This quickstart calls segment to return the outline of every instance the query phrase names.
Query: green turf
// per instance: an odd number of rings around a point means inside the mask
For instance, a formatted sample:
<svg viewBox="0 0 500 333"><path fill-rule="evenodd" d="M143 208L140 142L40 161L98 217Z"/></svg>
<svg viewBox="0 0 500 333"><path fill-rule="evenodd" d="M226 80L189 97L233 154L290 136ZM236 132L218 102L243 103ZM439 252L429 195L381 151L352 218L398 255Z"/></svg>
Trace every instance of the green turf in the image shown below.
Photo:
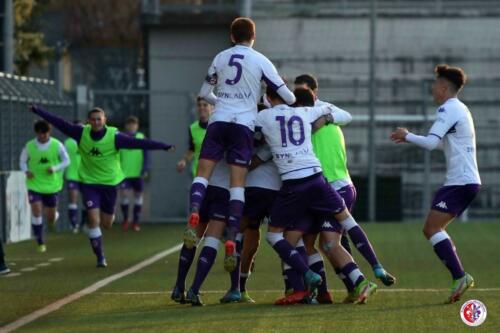
<svg viewBox="0 0 500 333"><path fill-rule="evenodd" d="M328 306L306 306L278 307L271 304L280 294L282 285L279 261L268 245L263 242L257 259L255 271L247 286L258 303L254 305L242 304L219 305L218 300L229 285L228 275L223 271L222 261L218 260L202 289L207 306L200 308L175 304L168 297L175 280L178 252L167 257L141 271L114 282L106 287L20 329L20 332L281 332L466 332L473 330L463 324L459 316L460 304L442 305L448 291L412 291L384 292L385 287L364 306L343 305L339 303L344 296L344 291L334 291L335 304ZM27 242L7 246L8 262L16 261L15 271L33 263L28 260L15 259L65 257L64 261L26 273L18 277L0 279L0 326L74 291L79 290L104 277L120 271L153 254L177 244L182 234L182 226L146 226L143 233L124 233L117 229L105 235L105 246L110 267L106 270L97 270L86 239L81 235L63 235L49 238L49 252L43 255L35 254L33 242ZM422 236L420 224L364 224L365 228L385 267L398 277L397 289L449 288L451 280L448 273L435 256L430 245ZM500 288L500 271L498 267L500 223L456 223L448 229L456 244L466 269L476 278L477 288ZM472 291L464 298L481 300L488 308L488 317L482 327L472 329L478 332L500 332L500 291ZM341 285L328 269L330 289L342 289ZM373 274L357 254L357 260L368 277L373 278ZM190 273L188 284L193 279Z"/></svg>

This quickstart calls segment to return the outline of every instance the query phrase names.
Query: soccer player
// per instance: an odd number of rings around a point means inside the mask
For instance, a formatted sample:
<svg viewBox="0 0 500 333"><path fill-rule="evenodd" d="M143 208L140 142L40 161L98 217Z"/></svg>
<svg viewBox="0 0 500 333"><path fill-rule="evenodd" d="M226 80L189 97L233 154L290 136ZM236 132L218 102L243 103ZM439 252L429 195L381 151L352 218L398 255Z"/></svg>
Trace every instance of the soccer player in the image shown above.
<svg viewBox="0 0 500 333"><path fill-rule="evenodd" d="M77 141L81 159L81 163L78 171L81 183L81 190L88 216L89 223L88 235L92 249L97 259L97 268L103 268L108 266L104 255L101 225L108 230L114 221L117 192L116 186L124 179L120 164L119 149L153 149L169 151L173 149L172 145L146 139L138 139L119 133L116 127L106 126L106 114L101 108L93 108L88 113L88 124L84 126L72 124L36 106L31 106L29 110L49 122L63 133Z"/></svg>
<svg viewBox="0 0 500 333"><path fill-rule="evenodd" d="M10 273L11 271L5 262L5 255L4 253L2 241L0 239L0 275L5 275Z"/></svg>
<svg viewBox="0 0 500 333"><path fill-rule="evenodd" d="M58 195L62 188L63 184L63 176L62 171L69 165L70 161L66 150L63 144L58 140L51 137L51 126L46 120L39 120L35 122L34 127L36 138L28 142L23 149L20 156L20 168L26 175L26 183L28 190L28 196L31 207L32 216L31 221L33 231L38 245L37 251L41 253L46 252L46 246L44 237L42 212L45 211L45 218L50 227L54 225L58 217L57 207Z"/></svg>
<svg viewBox="0 0 500 333"><path fill-rule="evenodd" d="M293 104L295 100L293 93L289 90L271 62L263 55L252 49L255 38L255 24L251 19L239 17L232 22L230 30L230 36L234 46L219 53L214 59L208 71L207 77L200 91L199 95L209 102L215 105L201 150L197 175L193 181L190 192L190 214L188 226L184 237L187 244L196 244L196 233L194 229L199 220L198 212L206 191L208 181L217 162L225 156L227 162L230 166L230 199L228 217L228 235L226 243L226 269L233 270L232 263L236 264L235 255L235 238L238 231L244 205L244 188L247 169L252 157L254 124L257 111L257 103L260 96L261 81L265 81L268 87L279 94L287 104ZM217 97L213 92L216 87Z"/></svg>
<svg viewBox="0 0 500 333"><path fill-rule="evenodd" d="M356 199L356 190L351 180L347 166L347 157L344 136L341 127L336 124L331 123L323 125L324 121L318 120L313 127L312 143L315 154L319 160L324 174L326 178L334 190L336 190L343 199L350 213L352 212ZM389 286L395 283L396 278L387 272L381 264L370 242L363 230L359 225L352 223L344 227L359 251L372 267L375 276L382 281L384 285ZM309 74L303 74L296 77L294 83L296 88L308 88L312 90L315 98L314 106L333 105L318 99L318 90L319 86L315 77ZM305 242L309 257L309 264L324 275L323 264L321 256L313 246L317 237L314 233L305 236ZM345 300L347 302L354 299L354 289L348 278L341 273L339 269L335 269L337 275L344 283L349 294ZM328 290L326 285L322 285L318 296L320 300L322 295L328 298ZM351 252L347 237L343 235L342 240L342 244L350 254Z"/></svg>
<svg viewBox="0 0 500 333"><path fill-rule="evenodd" d="M141 230L139 224L143 201L144 178L148 169L148 158L147 151L139 149L120 149L120 161L122 170L125 178L118 186L122 200L121 207L123 219L122 224L122 230L127 231L129 227L129 201L130 191L133 190L134 198L132 229L137 232ZM125 122L125 134L136 139L145 139L144 133L139 132L139 119L134 116L129 116Z"/></svg>
<svg viewBox="0 0 500 333"><path fill-rule="evenodd" d="M397 128L391 135L391 139L397 143L408 142L431 151L441 145L445 155L447 172L444 184L436 193L429 212L423 229L423 233L433 247L436 254L451 273L453 281L448 303L456 302L468 288L474 287L474 280L472 276L465 272L452 239L445 230L449 223L462 214L476 196L479 191L481 183L476 158L476 151L475 130L472 116L467 106L457 98L466 81L466 75L462 68L445 65L438 65L435 69L436 76L432 88L433 101L439 106L436 113L437 118L430 129L428 136L421 136L411 133L405 128Z"/></svg>
<svg viewBox="0 0 500 333"><path fill-rule="evenodd" d="M255 255L258 249L260 240L260 226L264 219L270 216L271 210L281 185L281 180L278 169L272 160L272 156L269 145L265 144L258 147L252 161L246 181L245 194L245 205L239 233L236 236L237 269L230 273L231 277L231 287L221 300L222 303L226 303L240 301L250 303L254 303L254 301L249 295L246 289L246 283L250 274Z"/></svg>
<svg viewBox="0 0 500 333"><path fill-rule="evenodd" d="M194 179L198 168L198 162L202 144L205 136L210 115L214 107L201 97L197 97L196 103L197 105L198 120L192 123L189 128L189 145L188 149L183 156L177 163L177 172L183 172L189 162L191 162L191 172Z"/></svg>
<svg viewBox="0 0 500 333"><path fill-rule="evenodd" d="M227 225L227 219L229 199L229 168L225 162L221 161L216 166L207 189L207 194L199 210L200 216L200 221L208 221L208 225L204 237L204 245L199 255L197 267L193 282L185 297L185 302L192 304L194 306L203 306L199 291L203 283L211 269L215 261L220 242ZM177 281L176 288L182 288L184 284Z"/></svg>
<svg viewBox="0 0 500 333"><path fill-rule="evenodd" d="M307 218L311 214L321 219L326 232L322 233L323 251L335 261L337 267L342 267L342 273L351 278L355 286L357 297L356 303L363 303L376 290L377 286L365 279L350 255L340 244L340 226L355 222L338 193L331 188L324 178L320 164L313 151L311 139L311 123L323 115L329 115L335 123L341 124L350 122L351 116L346 112L330 105L314 108L293 108L286 105L281 97L269 89L266 89L266 94L272 108L260 112L257 117L256 126L260 127L266 141L270 146L274 161L278 167L283 183L273 207L267 237L269 243L287 265L304 277L306 291L299 290L275 303L278 304L293 304L301 301L315 291L322 281L321 276L311 270L306 262L294 247L303 234L300 230L308 230ZM287 228L296 232L289 232L287 236L288 241L283 238L283 231ZM309 90L296 90L296 94L307 92L313 97Z"/></svg>
<svg viewBox="0 0 500 333"><path fill-rule="evenodd" d="M78 202L80 185L79 181L78 170L81 161L81 157L78 151L78 143L73 139L68 137L64 142L64 144L70 160L70 164L65 170L65 176L68 195L68 215L71 226L74 233L78 233L79 229L78 220ZM82 220L80 225L83 225L85 217L84 214L85 210L82 210ZM82 125L81 121L75 119L74 124Z"/></svg>

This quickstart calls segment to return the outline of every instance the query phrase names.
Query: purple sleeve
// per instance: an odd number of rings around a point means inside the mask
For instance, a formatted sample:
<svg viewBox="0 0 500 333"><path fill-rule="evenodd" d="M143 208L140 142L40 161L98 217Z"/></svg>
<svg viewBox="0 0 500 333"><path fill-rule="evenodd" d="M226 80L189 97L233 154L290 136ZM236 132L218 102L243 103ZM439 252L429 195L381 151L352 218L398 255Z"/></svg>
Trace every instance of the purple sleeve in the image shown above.
<svg viewBox="0 0 500 333"><path fill-rule="evenodd" d="M155 150L167 150L173 147L173 145L169 145L164 143L152 140L146 139L137 139L121 133L117 133L115 140L115 145L117 149L132 149Z"/></svg>
<svg viewBox="0 0 500 333"><path fill-rule="evenodd" d="M48 112L37 106L31 109L33 112L51 124L59 130L64 134L74 139L79 143L83 132L83 127L79 125L72 124L69 122L55 115Z"/></svg>

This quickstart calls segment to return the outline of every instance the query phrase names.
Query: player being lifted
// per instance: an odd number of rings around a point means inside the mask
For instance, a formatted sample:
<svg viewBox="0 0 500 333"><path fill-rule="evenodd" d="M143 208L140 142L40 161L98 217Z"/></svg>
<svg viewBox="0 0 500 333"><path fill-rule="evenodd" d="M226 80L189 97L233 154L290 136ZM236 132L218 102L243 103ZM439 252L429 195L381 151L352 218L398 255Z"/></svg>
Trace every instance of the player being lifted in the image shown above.
<svg viewBox="0 0 500 333"><path fill-rule="evenodd" d="M63 176L62 171L69 165L70 161L66 150L63 144L58 140L50 136L51 132L51 126L46 120L39 120L35 122L34 129L37 138L29 141L23 149L20 156L20 168L26 175L26 182L28 190L28 194L32 215L31 222L33 230L38 246L37 250L42 253L46 251L43 228L43 220L42 213L45 212L45 217L49 226L54 226L58 216L57 207L58 195L63 186Z"/></svg>
<svg viewBox="0 0 500 333"><path fill-rule="evenodd" d="M188 226L184 236L184 240L188 247L193 246L197 241L195 228L199 220L199 208L204 198L208 181L217 162L225 156L227 162L230 166L230 197L228 219L228 235L226 243L225 268L231 272L236 266L235 251L235 237L238 231L244 204L244 193L245 179L252 156L254 123L257 112L257 103L260 96L261 81L265 81L268 87L277 92L287 104L292 104L295 100L293 93L289 90L271 62L263 55L252 49L255 38L255 25L253 21L247 18L237 18L231 24L230 33L231 41L236 45L219 53L214 59L208 71L207 77L200 91L200 96L211 103L215 104L215 109L210 119L205 138L202 146L197 174L193 181L190 192L190 214ZM212 92L216 89L217 96Z"/></svg>
<svg viewBox="0 0 500 333"><path fill-rule="evenodd" d="M433 247L435 252L451 273L453 280L451 292L447 302L452 303L460 299L461 295L469 288L474 286L474 280L471 275L465 272L453 242L445 230L449 223L462 214L476 196L480 188L481 181L477 167L475 133L473 119L469 110L457 97L466 81L466 76L462 68L439 65L435 69L436 77L432 87L432 93L434 101L439 107L436 113L437 118L426 136L421 136L411 133L405 128L398 128L391 134L391 138L395 143L410 142L430 151L441 145L446 159L446 177L444 185L437 192L433 200L423 229L423 233Z"/></svg>
<svg viewBox="0 0 500 333"><path fill-rule="evenodd" d="M184 155L178 162L176 167L178 172L183 172L189 162L191 162L191 172L194 179L196 175L201 148L206 132L210 115L213 109L212 105L199 96L196 101L198 119L189 126L189 139L188 148Z"/></svg>
<svg viewBox="0 0 500 333"><path fill-rule="evenodd" d="M130 191L133 190L134 200L132 227L133 231L140 231L139 223L143 200L144 178L148 170L148 163L149 161L147 151L138 149L120 149L120 162L125 179L120 183L119 187L121 199L121 207L123 219L122 224L122 230L127 231L129 227L129 202ZM139 119L134 116L129 116L125 122L125 134L138 139L145 139L144 133L139 132Z"/></svg>
<svg viewBox="0 0 500 333"><path fill-rule="evenodd" d="M78 150L78 143L72 138L68 137L64 142L64 145L68 153L70 160L70 165L66 168L65 173L66 184L68 193L68 215L71 226L74 233L78 233L79 229L78 218L78 203L80 187L80 182L78 174L78 169L81 161L81 157ZM80 226L84 224L86 212L83 208ZM82 125L80 121L76 120L72 123Z"/></svg>
<svg viewBox="0 0 500 333"><path fill-rule="evenodd" d="M292 233L297 238L288 241L283 238L283 230L288 229L297 231L308 230L307 219L310 214L324 222L322 227L326 228L322 242L324 251L327 255L335 256L336 266L341 268L343 274L350 277L356 289L357 303L364 303L367 297L375 291L377 286L365 279L347 251L340 244L340 227L355 222L345 206L343 199L332 188L324 178L319 161L314 154L311 139L311 124L322 115L330 115L333 122L341 124L350 122L351 116L346 112L330 105L315 108L293 107L286 106L280 96L267 89L266 94L272 108L260 112L257 117L256 126L260 127L273 155L273 159L279 170L283 183L273 207L267 237L268 242L289 267L302 275L309 293L313 292L321 284L321 277L310 269L307 263L294 247L300 236L300 232ZM275 304L291 304L302 300L308 294L305 292L297 292L280 300Z"/></svg>
<svg viewBox="0 0 500 333"><path fill-rule="evenodd" d="M334 190L336 190L343 199L349 211L352 211L356 198L356 190L351 180L347 166L347 157L344 136L341 127L335 124L328 124L321 126L319 120L313 127L312 143L314 151L321 164L324 175ZM385 285L389 286L395 283L396 279L383 268L367 236L362 228L356 223L351 223L343 226L358 250L368 262L372 268L376 277L382 281ZM316 78L309 74L304 74L297 77L294 82L296 88L301 87L311 89L315 98L314 106L319 106L328 105L329 103L322 101L318 98L318 90L319 86ZM315 240L317 235L312 234L305 237L305 241L309 256L310 265L315 267L314 271L322 271L323 264L320 254L315 250L314 246ZM348 278L343 275L339 269L335 269L336 273L344 283L351 296L353 295L354 289ZM351 252L347 238L343 235L342 240L342 244L348 252ZM327 287L323 286L323 294L327 295ZM353 298L347 297L346 302Z"/></svg>
<svg viewBox="0 0 500 333"><path fill-rule="evenodd" d="M119 149L144 149L171 150L173 146L152 140L138 139L119 133L116 127L107 126L105 112L100 108L94 108L88 112L88 124L84 126L72 124L36 106L32 106L28 109L46 120L66 135L77 141L81 159L81 163L78 171L81 183L81 191L88 214L88 235L92 249L97 258L97 267L106 267L107 263L103 252L101 225L107 229L111 227L114 219L117 191L116 187L124 178L120 164Z"/></svg>

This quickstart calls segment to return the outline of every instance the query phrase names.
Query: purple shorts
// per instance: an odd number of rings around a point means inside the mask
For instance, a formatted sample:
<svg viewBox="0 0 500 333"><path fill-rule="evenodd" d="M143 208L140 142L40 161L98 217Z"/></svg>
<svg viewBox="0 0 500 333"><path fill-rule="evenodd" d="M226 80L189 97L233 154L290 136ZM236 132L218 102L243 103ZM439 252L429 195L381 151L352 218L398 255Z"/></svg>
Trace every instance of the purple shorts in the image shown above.
<svg viewBox="0 0 500 333"><path fill-rule="evenodd" d="M117 191L116 186L105 185L89 184L83 184L82 182L81 187L82 196L84 204L87 210L94 209L99 209L103 212L107 214L113 215L115 212L115 208L117 196Z"/></svg>
<svg viewBox="0 0 500 333"><path fill-rule="evenodd" d="M41 201L43 206L46 207L52 208L57 206L58 198L58 193L46 194L41 193L30 190L28 190L28 196L29 202L30 204Z"/></svg>
<svg viewBox="0 0 500 333"><path fill-rule="evenodd" d="M431 209L451 214L456 216L460 216L470 204L476 196L480 189L480 184L468 184L464 185L442 186L436 193L431 206Z"/></svg>
<svg viewBox="0 0 500 333"><path fill-rule="evenodd" d="M206 223L210 220L214 220L226 222L228 214L229 198L229 191L223 188L209 185L207 189L206 195L200 208L199 214L201 223Z"/></svg>
<svg viewBox="0 0 500 333"><path fill-rule="evenodd" d="M342 198L349 212L352 212L352 210L356 201L357 195L356 188L352 185L347 185L347 186L340 188L337 192Z"/></svg>
<svg viewBox="0 0 500 333"><path fill-rule="evenodd" d="M67 190L80 190L80 182L76 181L68 180L66 182Z"/></svg>
<svg viewBox="0 0 500 333"><path fill-rule="evenodd" d="M142 178L126 178L118 185L118 189L124 190L128 190L131 189L135 192L138 193L143 192L144 184L144 182Z"/></svg>
<svg viewBox="0 0 500 333"><path fill-rule="evenodd" d="M297 224L291 227L287 228L287 230L294 231L300 231L306 234L317 234L323 232L335 232L341 234L343 233L343 228L339 222L332 216L330 217L316 217L312 215L307 215Z"/></svg>
<svg viewBox="0 0 500 333"><path fill-rule="evenodd" d="M294 180L285 180L279 192L271 213L271 217L270 226L287 229L299 230L306 232L310 230L311 221L308 216L314 217L315 221L334 221L334 215L342 211L346 208L344 201L325 179L321 172L312 176L306 178Z"/></svg>
<svg viewBox="0 0 500 333"><path fill-rule="evenodd" d="M246 187L245 190L245 204L243 214L245 216L252 222L256 222L260 225L263 219L270 216L273 205L276 198L278 194L278 191L256 187Z"/></svg>
<svg viewBox="0 0 500 333"><path fill-rule="evenodd" d="M253 132L247 127L240 124L225 122L214 122L208 126L201 150L200 155L200 159L205 159L219 161L223 158L224 154L226 154L226 160L228 164L237 165L245 167L248 167L251 161L253 150Z"/></svg>

